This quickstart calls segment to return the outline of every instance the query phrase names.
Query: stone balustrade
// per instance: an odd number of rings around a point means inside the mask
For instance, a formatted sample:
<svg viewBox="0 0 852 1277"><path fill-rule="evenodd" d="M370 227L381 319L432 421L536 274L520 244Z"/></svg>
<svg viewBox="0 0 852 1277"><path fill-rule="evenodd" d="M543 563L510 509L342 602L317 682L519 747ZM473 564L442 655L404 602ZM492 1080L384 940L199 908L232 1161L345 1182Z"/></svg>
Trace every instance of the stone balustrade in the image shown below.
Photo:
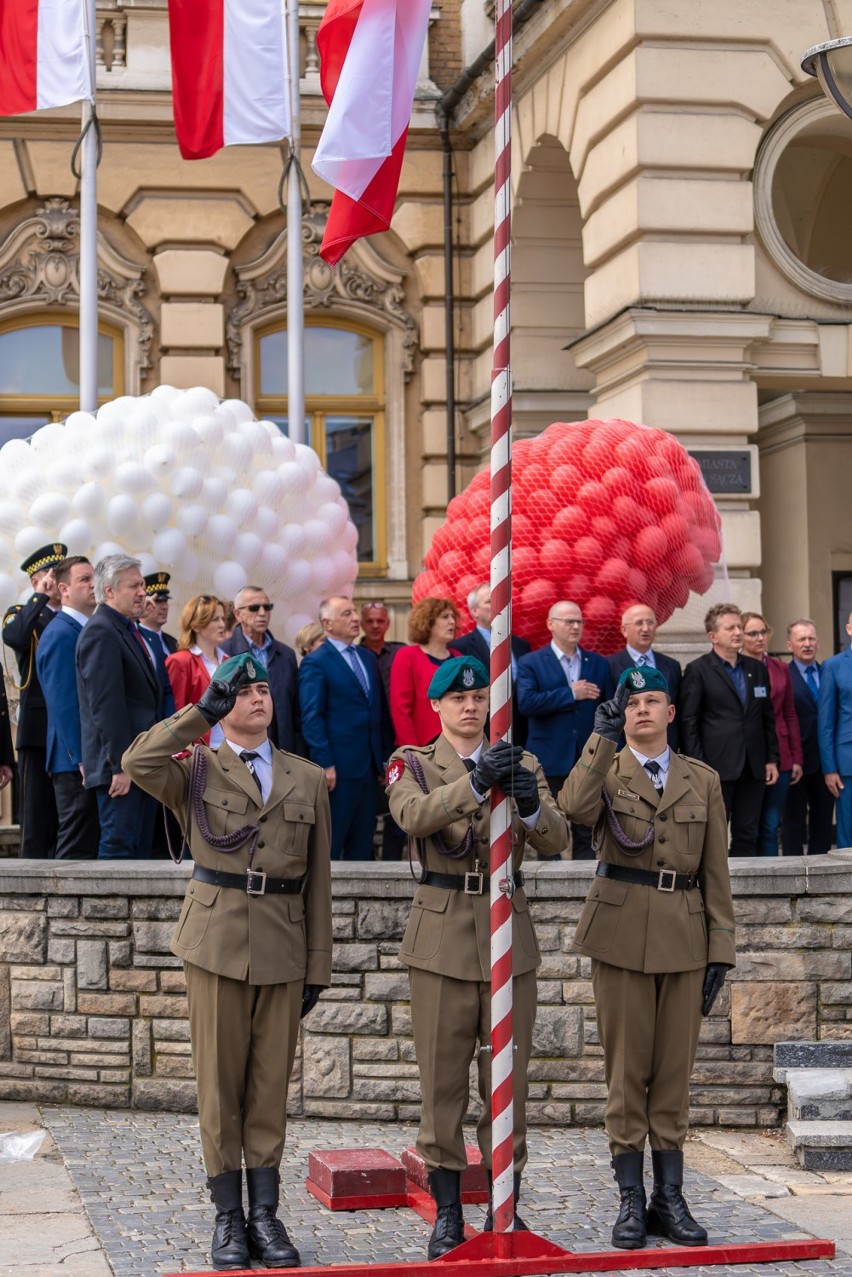
<svg viewBox="0 0 852 1277"><path fill-rule="evenodd" d="M181 963L167 948L191 866L176 867L160 862L48 862L0 860L0 1099L183 1111L194 1109L195 1095ZM772 1079L772 1044L778 1040L852 1039L852 851L815 859L733 860L731 868L738 923L738 966L704 1025L692 1086L692 1123L771 1127L781 1120L785 1093ZM419 1113L419 1085L411 1035L407 974L396 956L414 888L407 864L334 865L333 869L335 955L333 984L306 1022L291 1091L291 1112L373 1120L414 1119ZM539 975L539 1007L530 1077L529 1117L532 1123L598 1125L602 1120L605 1089L588 962L568 950L593 869L589 862L529 865L527 889L544 959Z"/></svg>

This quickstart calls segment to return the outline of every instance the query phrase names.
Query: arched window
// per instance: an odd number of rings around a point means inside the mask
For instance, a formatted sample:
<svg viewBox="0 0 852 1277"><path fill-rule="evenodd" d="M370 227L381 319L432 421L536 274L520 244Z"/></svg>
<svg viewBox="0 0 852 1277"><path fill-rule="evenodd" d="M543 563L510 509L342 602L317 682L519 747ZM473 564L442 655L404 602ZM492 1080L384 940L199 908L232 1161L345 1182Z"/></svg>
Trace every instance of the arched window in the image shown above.
<svg viewBox="0 0 852 1277"><path fill-rule="evenodd" d="M358 556L363 576L380 575L387 572L384 494L384 465L385 447L383 343L381 337L363 325L306 317L304 337L304 380L307 440L317 453L326 471L338 482L359 533ZM259 416L276 422L284 433L288 433L287 400L288 359L286 327L268 325L255 331L254 371L255 410Z"/></svg>
<svg viewBox="0 0 852 1277"><path fill-rule="evenodd" d="M76 316L53 316L41 314L31 317L15 317L0 323L0 445L13 437L27 437L47 422L60 420L79 407L79 333ZM101 325L98 340L98 402L104 402L123 393L123 344L120 330L108 325Z"/></svg>

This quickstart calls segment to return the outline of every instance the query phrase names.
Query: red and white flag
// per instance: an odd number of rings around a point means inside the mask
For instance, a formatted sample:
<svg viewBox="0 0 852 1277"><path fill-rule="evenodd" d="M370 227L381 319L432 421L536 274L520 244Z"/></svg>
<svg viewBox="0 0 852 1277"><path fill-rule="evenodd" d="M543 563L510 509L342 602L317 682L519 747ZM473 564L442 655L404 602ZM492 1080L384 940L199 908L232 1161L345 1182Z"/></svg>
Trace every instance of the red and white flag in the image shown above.
<svg viewBox="0 0 852 1277"><path fill-rule="evenodd" d="M85 0L0 0L0 117L66 105L79 100L91 100L93 95L85 35Z"/></svg>
<svg viewBox="0 0 852 1277"><path fill-rule="evenodd" d="M330 0L316 36L321 66L321 86L330 110L311 166L317 175L336 188L320 253L329 264L337 263L356 239L388 229L394 208L421 59L428 28L431 0Z"/></svg>
<svg viewBox="0 0 852 1277"><path fill-rule="evenodd" d="M278 141L291 135L290 80L286 26L286 0L168 0L174 119L180 153L186 160L209 157L224 146Z"/></svg>

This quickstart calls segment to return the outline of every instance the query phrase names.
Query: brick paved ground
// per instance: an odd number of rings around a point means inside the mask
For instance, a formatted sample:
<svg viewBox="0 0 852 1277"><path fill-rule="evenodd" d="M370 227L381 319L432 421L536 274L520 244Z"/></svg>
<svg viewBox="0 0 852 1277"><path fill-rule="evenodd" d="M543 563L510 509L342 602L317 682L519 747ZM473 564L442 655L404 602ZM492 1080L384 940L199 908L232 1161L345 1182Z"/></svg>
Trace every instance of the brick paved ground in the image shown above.
<svg viewBox="0 0 852 1277"><path fill-rule="evenodd" d="M207 1264L212 1210L206 1198L196 1122L193 1116L45 1107L41 1115L61 1154L117 1277L152 1277L159 1273L204 1269ZM381 1146L398 1155L414 1136L413 1126L299 1120L291 1122L284 1165L282 1214L306 1264L422 1259L429 1228L415 1213L401 1210L335 1214L325 1211L303 1188L310 1149ZM793 1212L786 1220L766 1207L758 1194L781 1193L788 1204L799 1199L789 1197L781 1180L798 1178L785 1145L755 1134L708 1133L689 1146L688 1161L692 1168L686 1188L697 1217L708 1227L712 1241L742 1242L802 1237L802 1220ZM522 1212L530 1227L574 1251L608 1249L616 1197L605 1142L600 1131L535 1128L530 1135L530 1160L525 1177ZM852 1204L852 1176L809 1177L809 1187L829 1213L823 1224L847 1218ZM773 1265L771 1277L852 1277L852 1254L840 1252L836 1261ZM669 1271L682 1273L712 1271L722 1277L769 1272L757 1265ZM475 1227L482 1221L482 1207L467 1207L466 1216Z"/></svg>

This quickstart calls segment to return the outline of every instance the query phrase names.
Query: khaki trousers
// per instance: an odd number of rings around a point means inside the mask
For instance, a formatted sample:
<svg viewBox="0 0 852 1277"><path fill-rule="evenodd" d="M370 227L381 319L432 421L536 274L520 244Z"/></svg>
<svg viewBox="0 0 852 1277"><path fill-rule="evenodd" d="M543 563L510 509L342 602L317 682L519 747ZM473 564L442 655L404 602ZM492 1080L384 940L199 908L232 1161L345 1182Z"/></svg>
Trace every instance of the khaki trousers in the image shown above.
<svg viewBox="0 0 852 1277"><path fill-rule="evenodd" d="M416 1146L428 1169L464 1170L467 1165L462 1125L469 1101L469 1069L478 1043L490 1046L490 1006L491 984L487 982L460 980L409 967L413 1035L422 1093L421 1123ZM536 973L532 970L513 979L513 1032L515 1045L513 1079L514 1125L514 1170L520 1173L527 1161L525 1105L528 1091L528 1070L536 1011ZM491 1167L491 1052L480 1052L477 1059L479 1095L485 1105L476 1130L484 1165Z"/></svg>
<svg viewBox="0 0 852 1277"><path fill-rule="evenodd" d="M255 986L211 973L191 963L185 963L192 1053L197 1082L200 1132L205 1166L210 1177L241 1168L243 1157L246 1168L278 1168L284 1148L288 1088L298 1036L303 981Z"/></svg>
<svg viewBox="0 0 852 1277"><path fill-rule="evenodd" d="M689 1084L699 1038L704 970L649 975L592 960L592 981L596 1005L598 1034L603 1047L608 1091L605 1125L612 1155L643 1150L647 1137L653 1150L681 1150L688 1130Z"/></svg>

